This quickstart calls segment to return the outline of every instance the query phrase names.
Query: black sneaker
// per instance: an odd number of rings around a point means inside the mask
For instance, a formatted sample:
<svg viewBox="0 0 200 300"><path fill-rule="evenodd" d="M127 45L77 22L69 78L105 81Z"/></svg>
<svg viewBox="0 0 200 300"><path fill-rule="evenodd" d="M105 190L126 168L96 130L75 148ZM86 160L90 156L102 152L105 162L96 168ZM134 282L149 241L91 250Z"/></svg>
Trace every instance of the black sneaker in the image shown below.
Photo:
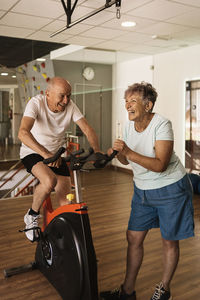
<svg viewBox="0 0 200 300"><path fill-rule="evenodd" d="M172 295L171 297L170 291L166 291L163 286L163 285L162 281L160 284L156 285L155 291L151 299L149 300L172 300Z"/></svg>
<svg viewBox="0 0 200 300"><path fill-rule="evenodd" d="M122 286L121 288L110 291L108 291L100 292L100 296L102 300L136 300L136 293L134 290L133 293L129 295L124 292Z"/></svg>

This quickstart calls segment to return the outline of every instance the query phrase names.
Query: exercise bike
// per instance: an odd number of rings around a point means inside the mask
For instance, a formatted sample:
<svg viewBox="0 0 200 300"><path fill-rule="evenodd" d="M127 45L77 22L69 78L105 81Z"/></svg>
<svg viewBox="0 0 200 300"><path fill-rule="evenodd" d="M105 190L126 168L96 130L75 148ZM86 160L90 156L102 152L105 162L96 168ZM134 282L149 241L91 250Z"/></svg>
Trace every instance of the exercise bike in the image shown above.
<svg viewBox="0 0 200 300"><path fill-rule="evenodd" d="M68 194L68 199L71 203L57 208L56 210L53 210L50 197L43 202L43 226L41 230L39 227L33 229L38 231L39 238L36 249L35 257L35 261L27 265L19 267L4 270L5 277L9 277L32 269L39 269L53 286L64 300L98 300L97 265L97 261L95 251L93 244L87 206L82 201L80 175L80 170L87 161L94 161L93 165L97 168L102 168L115 157L116 151L110 156L99 153L93 153L93 149L89 149L88 153L83 155L84 150L77 151L64 158L66 162L70 163L69 167L73 171L75 187L76 203L72 203L72 194ZM61 147L56 154L51 158L46 159L42 162L48 164L57 160L66 149ZM26 231L26 229L20 231Z"/></svg>

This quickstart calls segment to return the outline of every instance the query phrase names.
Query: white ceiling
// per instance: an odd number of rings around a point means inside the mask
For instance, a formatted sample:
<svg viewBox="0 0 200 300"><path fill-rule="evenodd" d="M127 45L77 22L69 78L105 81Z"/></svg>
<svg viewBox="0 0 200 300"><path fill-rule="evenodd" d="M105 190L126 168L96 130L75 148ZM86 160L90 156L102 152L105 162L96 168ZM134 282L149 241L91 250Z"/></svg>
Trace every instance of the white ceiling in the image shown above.
<svg viewBox="0 0 200 300"><path fill-rule="evenodd" d="M66 25L66 16L60 0L0 0L0 35L14 37L78 45L98 49L106 50L123 51L131 53L137 57L145 55L151 55L174 50L200 43L200 0L121 0L121 19L116 19L116 9L115 5L97 14L51 38L50 35ZM72 22L105 5L106 0L79 0L72 16ZM131 28L125 28L121 27L121 21L135 21L137 25ZM153 39L153 34L161 38Z"/></svg>

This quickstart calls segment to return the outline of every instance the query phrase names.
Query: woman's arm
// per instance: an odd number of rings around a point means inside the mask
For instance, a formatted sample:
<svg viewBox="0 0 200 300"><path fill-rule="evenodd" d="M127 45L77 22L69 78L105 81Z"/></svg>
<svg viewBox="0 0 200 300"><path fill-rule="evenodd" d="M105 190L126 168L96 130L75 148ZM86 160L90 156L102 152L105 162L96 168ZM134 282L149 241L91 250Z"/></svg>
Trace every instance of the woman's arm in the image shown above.
<svg viewBox="0 0 200 300"><path fill-rule="evenodd" d="M123 155L126 159L138 164L147 169L154 172L162 172L166 170L168 166L173 150L173 141L165 140L159 140L155 142L155 157L150 157L142 155L136 152L131 150L126 144L124 141L117 139L114 144L113 149L119 151L119 155Z"/></svg>

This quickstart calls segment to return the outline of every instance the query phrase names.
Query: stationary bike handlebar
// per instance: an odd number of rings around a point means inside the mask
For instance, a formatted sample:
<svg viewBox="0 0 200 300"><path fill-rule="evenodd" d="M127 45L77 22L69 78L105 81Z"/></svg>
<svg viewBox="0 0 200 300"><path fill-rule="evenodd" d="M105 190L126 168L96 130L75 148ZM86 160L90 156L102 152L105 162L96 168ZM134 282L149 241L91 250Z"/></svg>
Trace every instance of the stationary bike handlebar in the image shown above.
<svg viewBox="0 0 200 300"><path fill-rule="evenodd" d="M56 153L51 157L43 160L43 163L46 164L52 163L56 161L65 151L65 148L64 147L60 147Z"/></svg>
<svg viewBox="0 0 200 300"><path fill-rule="evenodd" d="M81 149L72 153L66 157L63 157L64 161L66 162L70 162L70 169L72 170L76 170L81 169L84 164L88 161L94 161L93 165L94 165L95 168L102 168L106 166L106 164L114 158L118 152L119 151L114 150L112 154L109 157L107 154L103 154L99 152L95 153L93 149L89 147L88 153L81 155L85 152L84 149ZM64 153L66 149L64 147L60 147L56 153L51 157L43 160L43 164L48 164L54 162Z"/></svg>

